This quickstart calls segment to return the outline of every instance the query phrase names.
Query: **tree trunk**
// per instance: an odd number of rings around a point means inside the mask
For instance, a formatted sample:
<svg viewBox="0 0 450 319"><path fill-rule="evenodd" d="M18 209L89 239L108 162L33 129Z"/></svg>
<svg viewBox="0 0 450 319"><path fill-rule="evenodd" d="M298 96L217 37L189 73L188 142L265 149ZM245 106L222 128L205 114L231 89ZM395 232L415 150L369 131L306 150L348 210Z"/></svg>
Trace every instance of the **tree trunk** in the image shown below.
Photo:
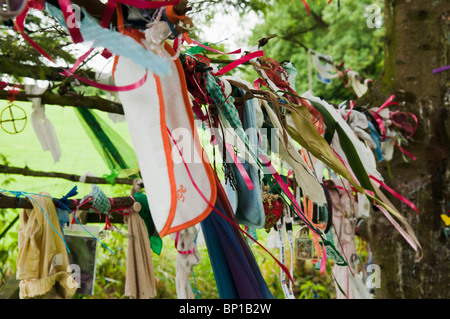
<svg viewBox="0 0 450 319"><path fill-rule="evenodd" d="M396 95L395 101L400 103L400 110L414 113L418 117L419 126L411 141L406 147L417 159L406 164L398 150L390 163L393 179L388 178L386 163L381 163L380 168L386 183L416 204L419 209L418 216L398 200L390 198L403 215L407 217L423 249L423 258L419 261L415 260L415 252L379 212L373 212L368 222L368 237L376 264L380 265L381 279L381 286L376 292L376 298L450 298L450 292L450 242L443 232L445 225L440 215L446 214L449 209L450 178L449 159L449 147L450 125L448 115L450 97L449 70L433 74L432 70L449 64L449 13L447 0L385 0L385 14L386 32L384 69L381 75L377 78L369 92L358 103L371 107L378 107L392 94Z"/></svg>

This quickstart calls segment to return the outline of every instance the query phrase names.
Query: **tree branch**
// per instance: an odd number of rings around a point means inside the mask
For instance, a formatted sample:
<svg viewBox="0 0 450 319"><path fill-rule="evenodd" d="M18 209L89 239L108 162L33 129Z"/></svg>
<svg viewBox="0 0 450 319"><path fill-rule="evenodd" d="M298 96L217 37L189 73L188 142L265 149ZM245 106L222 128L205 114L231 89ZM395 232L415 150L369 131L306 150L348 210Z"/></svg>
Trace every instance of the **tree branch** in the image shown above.
<svg viewBox="0 0 450 319"><path fill-rule="evenodd" d="M32 170L27 167L23 168L16 167L12 167L7 165L0 165L0 173L7 174L13 174L18 175L38 177L57 178L65 179L70 181L77 182L81 182L80 180L81 176L73 174L62 173L58 172L50 172L36 171ZM96 184L111 184L105 178L86 176L83 183ZM115 178L115 184L133 185L133 179L127 178Z"/></svg>
<svg viewBox="0 0 450 319"><path fill-rule="evenodd" d="M13 75L17 77L25 77L32 78L36 80L41 80L56 81L66 78L59 73L63 70L56 67L51 67L43 65L31 65L25 64L15 61L8 57L2 56L0 59L1 72L5 74L9 74ZM87 70L83 70L81 74L89 78L95 78L95 73L91 71Z"/></svg>
<svg viewBox="0 0 450 319"><path fill-rule="evenodd" d="M27 197L18 197L8 196L0 193L0 208L7 208L16 209L20 208L27 209L33 209L32 201ZM129 196L125 197L119 197L113 198L113 203L111 207L112 211L114 209L133 206L135 200ZM72 211L76 209L78 204L80 203L82 199L78 199L74 200L70 199L69 202L69 207ZM89 204L84 204L86 205L79 206L78 209L82 210L86 210L89 208ZM59 202L56 198L53 198L53 201L56 207L61 206Z"/></svg>
<svg viewBox="0 0 450 319"><path fill-rule="evenodd" d="M20 209L33 209L32 201L27 197L15 197L7 196L1 193L0 194L0 208ZM113 203L110 210L121 208L127 208L132 207L134 203L134 199L129 196L125 197L119 197L113 198ZM99 217L97 213L88 214L87 219L82 222L93 223L100 223L105 222L106 215L102 214ZM86 210L90 207L88 204L77 207L77 206L81 201L83 199L78 199L76 200L69 200L69 208L73 213L77 208L80 210ZM116 212L111 212L109 219L114 223L123 223L123 216ZM60 204L57 199L53 199L54 206L59 208Z"/></svg>
<svg viewBox="0 0 450 319"><path fill-rule="evenodd" d="M35 97L39 97L42 99L42 103L48 105L53 105L77 107L83 108L94 109L109 113L124 114L122 105L118 103L104 99L98 96L85 96L71 92L69 92L65 95L61 96L51 92L47 91L41 95L29 95L23 92L20 92L15 95L15 100L20 101L25 101L29 102L29 98ZM3 90L0 90L0 99L8 99L9 93Z"/></svg>

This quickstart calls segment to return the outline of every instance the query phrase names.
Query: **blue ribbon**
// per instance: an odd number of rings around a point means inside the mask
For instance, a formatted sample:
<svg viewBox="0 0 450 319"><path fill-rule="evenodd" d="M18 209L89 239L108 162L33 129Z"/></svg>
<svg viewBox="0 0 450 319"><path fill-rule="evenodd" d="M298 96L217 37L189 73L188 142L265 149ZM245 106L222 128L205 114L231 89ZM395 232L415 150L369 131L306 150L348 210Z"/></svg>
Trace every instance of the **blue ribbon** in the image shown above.
<svg viewBox="0 0 450 319"><path fill-rule="evenodd" d="M168 23L169 27L172 32L173 35L168 37L170 38L169 39L173 40L177 38L178 36L178 35L175 30L173 26L169 21L167 18L166 14L166 10L164 9L162 13L162 17L164 21Z"/></svg>
<svg viewBox="0 0 450 319"><path fill-rule="evenodd" d="M380 143L381 138L379 134L377 132L374 126L371 121L368 121L368 124L370 132L372 139L376 145L376 147L375 152L379 163L380 162L384 160L384 159L381 148Z"/></svg>
<svg viewBox="0 0 450 319"><path fill-rule="evenodd" d="M78 186L74 186L68 193L59 200L60 204L66 206L64 207L68 207L70 206L70 202L68 198L72 197L78 194L77 187Z"/></svg>

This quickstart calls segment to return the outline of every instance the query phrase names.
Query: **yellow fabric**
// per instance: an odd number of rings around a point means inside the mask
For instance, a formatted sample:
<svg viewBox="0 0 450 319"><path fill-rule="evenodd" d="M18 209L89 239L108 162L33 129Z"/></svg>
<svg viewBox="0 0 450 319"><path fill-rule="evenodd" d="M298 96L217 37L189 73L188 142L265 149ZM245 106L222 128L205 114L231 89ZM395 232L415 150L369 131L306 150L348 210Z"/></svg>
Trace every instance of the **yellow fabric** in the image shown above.
<svg viewBox="0 0 450 319"><path fill-rule="evenodd" d="M76 291L77 285L75 281L67 270L69 265L68 254L64 242L58 235L53 228L62 236L55 207L51 198L31 194L33 209L25 209L20 212L20 224L18 230L18 241L19 251L17 261L17 279L20 280L20 299L33 298L71 298ZM42 192L43 195L50 196L49 194ZM44 211L48 218L45 217Z"/></svg>

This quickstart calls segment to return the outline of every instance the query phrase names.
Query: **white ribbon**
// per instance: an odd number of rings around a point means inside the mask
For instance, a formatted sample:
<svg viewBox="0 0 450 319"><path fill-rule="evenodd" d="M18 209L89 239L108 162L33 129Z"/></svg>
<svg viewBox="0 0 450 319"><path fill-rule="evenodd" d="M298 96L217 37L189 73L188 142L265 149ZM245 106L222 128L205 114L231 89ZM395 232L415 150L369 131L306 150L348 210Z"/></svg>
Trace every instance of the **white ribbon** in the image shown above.
<svg viewBox="0 0 450 319"><path fill-rule="evenodd" d="M45 106L41 104L41 98L37 97L28 99L33 103L32 107L33 111L31 115L31 120L33 128L38 139L39 140L44 151L50 151L52 156L55 163L58 162L61 156L61 151L58 139L53 125L45 115ZM36 84L25 85L25 92L30 95L40 95L44 93L47 89L50 84L46 81L36 81ZM41 82L41 86L37 83Z"/></svg>

